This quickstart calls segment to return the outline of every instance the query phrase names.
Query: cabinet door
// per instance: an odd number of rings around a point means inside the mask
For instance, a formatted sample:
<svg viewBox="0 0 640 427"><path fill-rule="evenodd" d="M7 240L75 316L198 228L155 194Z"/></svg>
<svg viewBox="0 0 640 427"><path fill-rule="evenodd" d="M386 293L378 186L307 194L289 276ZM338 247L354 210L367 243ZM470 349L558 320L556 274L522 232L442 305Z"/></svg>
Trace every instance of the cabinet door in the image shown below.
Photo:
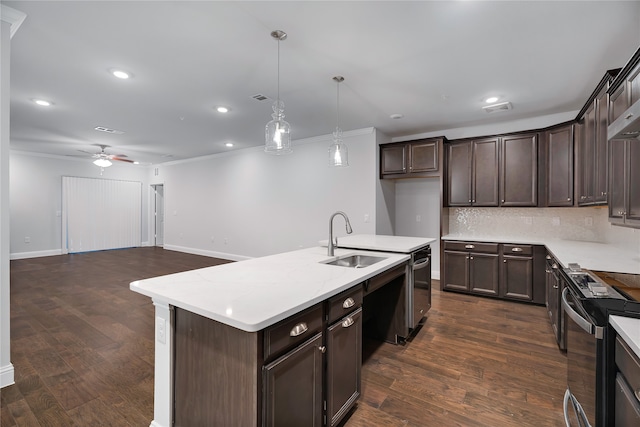
<svg viewBox="0 0 640 427"><path fill-rule="evenodd" d="M628 97L627 85L623 83L612 93L609 96L609 123L613 123L621 114L629 108Z"/></svg>
<svg viewBox="0 0 640 427"><path fill-rule="evenodd" d="M471 205L471 167L472 151L470 142L466 142L447 145L447 197L449 206L467 206Z"/></svg>
<svg viewBox="0 0 640 427"><path fill-rule="evenodd" d="M573 205L574 170L573 165L573 126L569 125L564 127L548 131L547 136L548 145L547 150L548 165L547 174L548 178L547 183L547 203L549 207L569 206Z"/></svg>
<svg viewBox="0 0 640 427"><path fill-rule="evenodd" d="M609 187L609 219L613 222L623 222L626 206L625 196L626 190L625 186L626 166L626 140L611 140L609 143L609 160L610 164Z"/></svg>
<svg viewBox="0 0 640 427"><path fill-rule="evenodd" d="M322 333L319 333L293 350L263 368L263 427L296 427L300 426L321 427L323 423L322 375L323 371L322 354Z"/></svg>
<svg viewBox="0 0 640 427"><path fill-rule="evenodd" d="M499 255L495 254L491 254L469 253L469 288L471 292L486 295L499 296Z"/></svg>
<svg viewBox="0 0 640 427"><path fill-rule="evenodd" d="M594 144L594 179L593 183L594 187L594 202L599 203L607 203L607 151L608 107L606 93L603 91L601 95L596 100L596 136Z"/></svg>
<svg viewBox="0 0 640 427"><path fill-rule="evenodd" d="M503 293L504 298L528 301L533 301L533 257L528 257L503 255L503 284L504 288Z"/></svg>
<svg viewBox="0 0 640 427"><path fill-rule="evenodd" d="M471 204L475 206L499 206L498 169L499 165L498 156L498 138L492 138L490 139L473 141L473 160L472 191Z"/></svg>
<svg viewBox="0 0 640 427"><path fill-rule="evenodd" d="M407 155L406 150L406 145L394 145L388 147L382 146L381 151L381 174L402 174L407 172L406 165L406 159Z"/></svg>
<svg viewBox="0 0 640 427"><path fill-rule="evenodd" d="M627 201L627 219L634 222L634 225L640 226L640 140L636 139L628 141L628 160L627 164L628 170Z"/></svg>
<svg viewBox="0 0 640 427"><path fill-rule="evenodd" d="M438 143L435 141L428 141L430 142L418 143L414 143L410 144L410 172L433 172L438 170Z"/></svg>
<svg viewBox="0 0 640 427"><path fill-rule="evenodd" d="M501 206L537 206L537 157L538 151L537 138L536 134L525 135L504 137L502 140L502 150L501 189L502 195Z"/></svg>
<svg viewBox="0 0 640 427"><path fill-rule="evenodd" d="M579 148L579 198L578 205L591 204L594 202L594 190L593 186L594 178L595 141L596 135L596 112L595 103L587 110L584 116L584 123L582 135Z"/></svg>
<svg viewBox="0 0 640 427"><path fill-rule="evenodd" d="M469 291L469 255L467 252L449 251L444 251L444 264L445 268L444 281L444 289Z"/></svg>
<svg viewBox="0 0 640 427"><path fill-rule="evenodd" d="M328 328L326 341L327 353L327 425L334 426L339 423L347 412L352 408L361 391L362 338L362 309L360 308Z"/></svg>
<svg viewBox="0 0 640 427"><path fill-rule="evenodd" d="M546 277L546 306L554 334L558 339L558 319L559 293L559 285L558 280L552 269L547 264Z"/></svg>

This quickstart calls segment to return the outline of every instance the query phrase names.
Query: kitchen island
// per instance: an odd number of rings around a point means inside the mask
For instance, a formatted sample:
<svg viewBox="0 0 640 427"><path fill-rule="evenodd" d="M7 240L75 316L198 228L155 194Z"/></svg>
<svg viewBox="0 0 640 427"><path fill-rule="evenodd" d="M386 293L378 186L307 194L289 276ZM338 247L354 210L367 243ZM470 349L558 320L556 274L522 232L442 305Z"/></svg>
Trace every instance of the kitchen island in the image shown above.
<svg viewBox="0 0 640 427"><path fill-rule="evenodd" d="M327 360L332 356L322 333L326 329L331 309L318 320L318 313L324 313L324 306L346 292L343 307L356 309L359 301L387 287L400 303L404 304L404 279L408 255L336 249L334 257L327 256L326 248L317 247L133 282L130 290L152 297L156 312L154 414L153 427L168 427L174 425L268 425L272 415L269 409L279 410L263 393L263 387L270 386L268 376L263 377L263 371L282 359L279 355L286 350L288 355L306 346L314 350L313 355L320 355L327 351ZM361 268L350 268L327 264L336 259L358 254L381 257L379 261ZM191 404L181 391L186 387L196 400L202 395L209 397L204 409ZM361 313L357 310L351 316L334 319L337 325L357 322ZM293 350L285 342L289 336L295 338L295 344L305 341ZM316 369L319 356L311 356L308 363ZM312 377L321 387L323 382L315 370ZM279 337L280 327L286 327L286 336ZM300 316L308 316L309 321L299 321ZM331 415L326 425L333 425ZM403 320L406 314L400 311L399 315Z"/></svg>

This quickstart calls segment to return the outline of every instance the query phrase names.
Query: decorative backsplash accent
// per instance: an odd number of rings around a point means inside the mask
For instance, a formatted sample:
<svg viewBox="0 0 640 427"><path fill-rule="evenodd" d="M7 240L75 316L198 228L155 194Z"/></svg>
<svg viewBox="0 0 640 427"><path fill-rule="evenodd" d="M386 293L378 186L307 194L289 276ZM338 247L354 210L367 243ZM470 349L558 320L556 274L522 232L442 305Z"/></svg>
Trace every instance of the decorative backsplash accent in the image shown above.
<svg viewBox="0 0 640 427"><path fill-rule="evenodd" d="M483 237L491 236L498 238L517 236L521 238L542 239L557 239L608 243L640 253L640 230L610 225L608 221L608 211L606 205L596 207L564 208L449 208L449 233Z"/></svg>

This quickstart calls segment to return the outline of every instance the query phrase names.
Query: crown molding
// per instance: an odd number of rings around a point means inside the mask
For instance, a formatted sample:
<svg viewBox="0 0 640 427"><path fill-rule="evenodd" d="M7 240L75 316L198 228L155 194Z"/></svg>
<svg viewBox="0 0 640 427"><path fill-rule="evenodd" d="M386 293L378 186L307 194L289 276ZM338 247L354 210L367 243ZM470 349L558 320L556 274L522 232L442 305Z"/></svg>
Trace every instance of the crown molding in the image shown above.
<svg viewBox="0 0 640 427"><path fill-rule="evenodd" d="M27 15L23 12L17 10L4 5L0 5L0 20L1 20L10 24L10 38L12 38L19 28L24 21Z"/></svg>

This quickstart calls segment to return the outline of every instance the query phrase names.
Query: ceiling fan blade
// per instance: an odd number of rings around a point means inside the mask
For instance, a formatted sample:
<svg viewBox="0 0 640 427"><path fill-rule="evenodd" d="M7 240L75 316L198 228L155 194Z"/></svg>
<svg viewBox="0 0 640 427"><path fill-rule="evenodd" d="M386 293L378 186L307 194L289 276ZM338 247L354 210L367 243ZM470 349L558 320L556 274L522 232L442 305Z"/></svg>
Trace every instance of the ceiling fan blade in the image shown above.
<svg viewBox="0 0 640 427"><path fill-rule="evenodd" d="M112 160L126 162L130 163L134 163L134 161L132 160L119 157L114 156L110 156L111 161Z"/></svg>

